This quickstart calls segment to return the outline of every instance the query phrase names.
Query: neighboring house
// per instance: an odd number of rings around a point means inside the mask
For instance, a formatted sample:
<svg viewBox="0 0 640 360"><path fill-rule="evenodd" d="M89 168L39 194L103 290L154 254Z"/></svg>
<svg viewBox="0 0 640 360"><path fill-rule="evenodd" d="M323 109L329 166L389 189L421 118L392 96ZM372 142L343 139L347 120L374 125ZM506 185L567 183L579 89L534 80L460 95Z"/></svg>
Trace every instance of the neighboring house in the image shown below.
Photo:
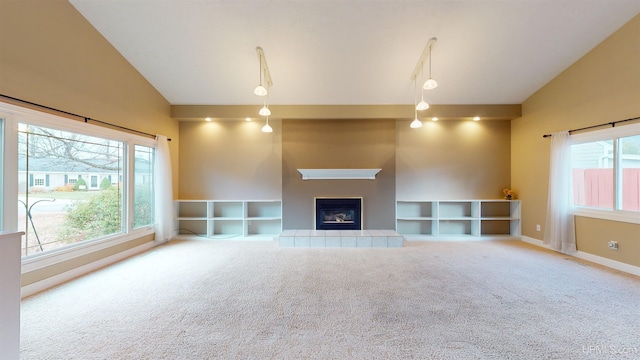
<svg viewBox="0 0 640 360"><path fill-rule="evenodd" d="M53 191L57 188L68 185L75 185L79 179L84 179L88 190L100 190L100 185L106 177L112 185L117 185L122 179L122 173L115 170L109 170L102 168L97 164L94 166L79 162L70 160L54 158L29 158L28 163L29 172L27 170L25 158L19 158L18 184L20 192L25 192L28 188L31 192L35 188L44 191ZM147 161L137 158L135 163L136 173L135 184L141 184L148 183L152 180L149 177L151 166Z"/></svg>
<svg viewBox="0 0 640 360"><path fill-rule="evenodd" d="M587 169L600 168L613 168L613 144L605 141L596 141L572 146L572 167L575 168ZM640 168L640 155L634 154L624 154L620 157L622 168Z"/></svg>

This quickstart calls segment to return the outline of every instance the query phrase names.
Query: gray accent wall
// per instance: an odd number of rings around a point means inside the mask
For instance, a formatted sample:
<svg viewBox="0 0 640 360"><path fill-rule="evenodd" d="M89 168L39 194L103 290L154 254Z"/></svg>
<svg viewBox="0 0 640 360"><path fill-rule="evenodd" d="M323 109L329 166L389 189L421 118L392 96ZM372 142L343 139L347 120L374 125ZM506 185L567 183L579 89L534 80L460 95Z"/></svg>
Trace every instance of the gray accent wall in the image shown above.
<svg viewBox="0 0 640 360"><path fill-rule="evenodd" d="M395 120L284 120L283 125L283 164L282 168L283 190L283 229L313 229L314 197L363 197L363 229L395 229ZM325 169L382 168L374 180L302 180L299 168Z"/></svg>

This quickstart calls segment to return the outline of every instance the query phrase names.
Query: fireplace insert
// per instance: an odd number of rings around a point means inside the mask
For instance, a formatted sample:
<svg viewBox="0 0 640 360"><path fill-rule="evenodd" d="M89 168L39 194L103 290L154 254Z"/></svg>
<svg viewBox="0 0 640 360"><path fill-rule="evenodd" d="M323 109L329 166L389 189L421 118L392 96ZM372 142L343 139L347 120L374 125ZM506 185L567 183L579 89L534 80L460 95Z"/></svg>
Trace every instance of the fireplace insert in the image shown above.
<svg viewBox="0 0 640 360"><path fill-rule="evenodd" d="M315 198L315 228L318 230L362 230L362 198Z"/></svg>

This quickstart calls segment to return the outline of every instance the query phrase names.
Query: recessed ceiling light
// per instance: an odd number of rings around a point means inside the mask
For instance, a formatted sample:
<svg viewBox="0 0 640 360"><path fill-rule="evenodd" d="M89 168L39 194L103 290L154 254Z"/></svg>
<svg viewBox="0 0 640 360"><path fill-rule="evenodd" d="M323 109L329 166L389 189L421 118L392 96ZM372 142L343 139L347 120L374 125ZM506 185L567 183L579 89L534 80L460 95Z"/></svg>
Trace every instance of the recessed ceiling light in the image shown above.
<svg viewBox="0 0 640 360"><path fill-rule="evenodd" d="M252 119L250 117L246 117L245 120L246 122L250 122Z"/></svg>
<svg viewBox="0 0 640 360"><path fill-rule="evenodd" d="M434 122L439 120L438 117L432 117L432 119L430 120L434 121Z"/></svg>
<svg viewBox="0 0 640 360"><path fill-rule="evenodd" d="M209 117L206 117L205 120L209 122L213 120Z"/></svg>
<svg viewBox="0 0 640 360"><path fill-rule="evenodd" d="M480 119L480 117L478 116L476 116L474 117L473 118L474 121L479 121Z"/></svg>

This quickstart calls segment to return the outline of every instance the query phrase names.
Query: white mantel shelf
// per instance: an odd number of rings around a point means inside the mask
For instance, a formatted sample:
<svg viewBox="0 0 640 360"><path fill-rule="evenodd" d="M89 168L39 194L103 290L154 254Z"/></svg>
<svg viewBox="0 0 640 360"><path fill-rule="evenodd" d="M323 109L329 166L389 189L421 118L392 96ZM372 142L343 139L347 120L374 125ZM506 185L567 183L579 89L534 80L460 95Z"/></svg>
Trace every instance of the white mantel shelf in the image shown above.
<svg viewBox="0 0 640 360"><path fill-rule="evenodd" d="M351 179L375 180L376 175L382 170L380 169L297 169L302 175L302 180L346 180L344 179L353 180Z"/></svg>

